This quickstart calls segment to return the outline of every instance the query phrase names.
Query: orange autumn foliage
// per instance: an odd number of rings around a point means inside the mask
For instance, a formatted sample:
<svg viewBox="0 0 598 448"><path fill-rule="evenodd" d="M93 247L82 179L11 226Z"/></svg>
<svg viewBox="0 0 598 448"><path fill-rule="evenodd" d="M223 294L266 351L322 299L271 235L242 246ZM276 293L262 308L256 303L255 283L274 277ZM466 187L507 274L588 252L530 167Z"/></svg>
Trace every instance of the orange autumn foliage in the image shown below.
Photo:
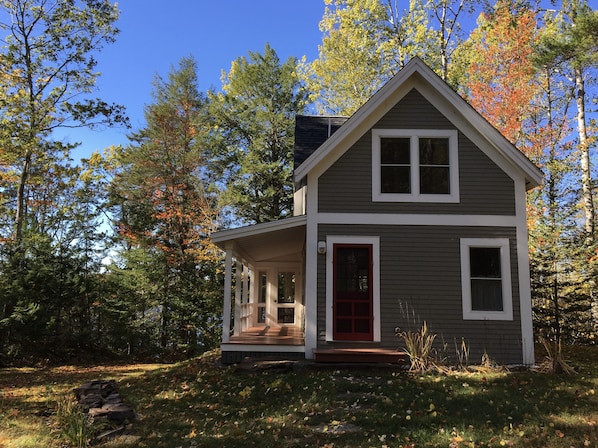
<svg viewBox="0 0 598 448"><path fill-rule="evenodd" d="M497 3L492 13L481 15L478 28L472 32L471 38L472 46L472 62L467 72L467 98L473 107L478 111L512 143L521 147L524 141L526 120L534 111L533 101L539 89L534 77L535 71L532 59L537 33L537 22L535 13L509 0L502 0Z"/></svg>

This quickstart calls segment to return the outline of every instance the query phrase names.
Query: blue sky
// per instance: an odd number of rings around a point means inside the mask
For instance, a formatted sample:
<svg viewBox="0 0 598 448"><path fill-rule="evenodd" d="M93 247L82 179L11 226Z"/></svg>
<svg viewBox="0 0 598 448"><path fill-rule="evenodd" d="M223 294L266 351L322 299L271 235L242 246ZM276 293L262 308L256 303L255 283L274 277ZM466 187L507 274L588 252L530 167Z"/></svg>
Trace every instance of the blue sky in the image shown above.
<svg viewBox="0 0 598 448"><path fill-rule="evenodd" d="M222 69L228 71L233 60L251 51L262 52L266 43L271 45L283 61L290 56L312 60L317 57L317 48L322 36L318 26L324 11L324 0L175 0L168 2L161 0L123 0L118 3L121 14L117 25L121 31L115 43L106 47L98 56L98 69L102 74L98 81L98 96L107 101L125 105L134 131L144 126L143 106L151 103L152 80L156 74L166 77L171 68L178 65L181 58L192 55L198 63L199 86L203 92L212 87L220 90ZM81 146L73 151L72 156L76 160L114 144L127 144L126 129L105 129L100 131L70 130L60 133L60 137L70 142L82 142Z"/></svg>
<svg viewBox="0 0 598 448"><path fill-rule="evenodd" d="M166 77L171 68L177 66L181 58L192 55L197 61L200 90L206 91L210 88L220 89L222 69L228 71L233 60L251 51L262 52L266 43L271 45L283 61L290 56L300 58L305 55L310 62L317 57L322 35L318 27L325 8L324 0L175 0L167 3L163 0L120 0L119 5L121 15L117 25L121 31L114 44L106 46L98 56L98 69L102 74L98 81L98 96L107 101L125 105L131 121L132 129L105 129L100 131L68 130L57 133L57 137L72 143L83 143L71 153L76 161L96 150L100 151L111 145L128 144L126 133L144 126L144 106L151 103L152 80L156 74ZM476 15L460 18L465 25L474 26ZM588 0L591 7L596 8L598 0ZM407 0L399 2L407 5Z"/></svg>

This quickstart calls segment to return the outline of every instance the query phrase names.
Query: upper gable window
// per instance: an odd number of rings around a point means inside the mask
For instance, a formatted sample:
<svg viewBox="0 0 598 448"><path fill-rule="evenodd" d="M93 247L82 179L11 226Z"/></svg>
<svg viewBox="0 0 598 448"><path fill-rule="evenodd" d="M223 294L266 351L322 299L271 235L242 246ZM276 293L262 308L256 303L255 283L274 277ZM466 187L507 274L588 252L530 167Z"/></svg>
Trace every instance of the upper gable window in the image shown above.
<svg viewBox="0 0 598 448"><path fill-rule="evenodd" d="M373 182L372 201L405 202L459 202L458 181L458 146L456 130L397 130L376 129L372 131L372 176Z"/></svg>

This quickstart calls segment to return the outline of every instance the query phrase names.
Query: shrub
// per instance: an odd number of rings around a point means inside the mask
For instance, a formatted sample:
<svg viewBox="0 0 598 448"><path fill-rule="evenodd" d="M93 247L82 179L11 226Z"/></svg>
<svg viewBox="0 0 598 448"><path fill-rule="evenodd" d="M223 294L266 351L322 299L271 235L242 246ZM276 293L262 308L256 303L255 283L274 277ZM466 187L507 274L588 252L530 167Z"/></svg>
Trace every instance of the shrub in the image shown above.
<svg viewBox="0 0 598 448"><path fill-rule="evenodd" d="M545 361L540 364L540 370L550 373L571 375L575 374L575 370L568 363L563 357L561 341L550 342L540 335L539 339L546 351Z"/></svg>
<svg viewBox="0 0 598 448"><path fill-rule="evenodd" d="M424 320L421 329L414 331L404 331L396 333L403 339L405 346L405 351L409 357L411 362L410 369L411 371L422 372L428 371L436 366L433 356L433 345L436 335L429 332L426 322Z"/></svg>
<svg viewBox="0 0 598 448"><path fill-rule="evenodd" d="M86 413L82 411L74 397L70 394L64 396L57 401L57 410L56 414L61 436L72 446L79 448L85 448L89 447L95 431L93 418Z"/></svg>

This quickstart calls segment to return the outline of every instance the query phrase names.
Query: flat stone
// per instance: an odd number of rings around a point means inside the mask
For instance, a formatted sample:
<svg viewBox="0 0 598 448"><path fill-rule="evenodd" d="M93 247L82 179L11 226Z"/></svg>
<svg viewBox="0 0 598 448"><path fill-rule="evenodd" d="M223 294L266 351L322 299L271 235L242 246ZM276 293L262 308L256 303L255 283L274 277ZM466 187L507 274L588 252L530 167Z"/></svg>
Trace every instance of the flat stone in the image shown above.
<svg viewBox="0 0 598 448"><path fill-rule="evenodd" d="M93 408L88 411L88 414L94 418L99 418L106 417L109 421L116 422L120 424L124 423L126 421L132 422L135 418L135 414L132 408L126 405L121 403L122 404L105 404L100 408Z"/></svg>

